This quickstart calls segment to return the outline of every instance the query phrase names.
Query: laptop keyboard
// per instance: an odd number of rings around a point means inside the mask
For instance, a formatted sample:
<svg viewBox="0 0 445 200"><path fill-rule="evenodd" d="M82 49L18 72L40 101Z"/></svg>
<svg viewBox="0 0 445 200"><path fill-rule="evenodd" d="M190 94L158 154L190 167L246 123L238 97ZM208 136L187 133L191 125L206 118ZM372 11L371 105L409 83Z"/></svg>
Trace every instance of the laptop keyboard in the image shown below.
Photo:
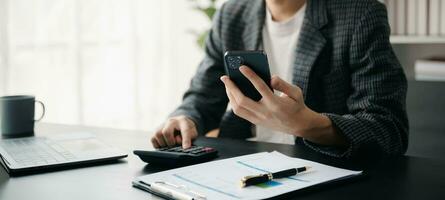
<svg viewBox="0 0 445 200"><path fill-rule="evenodd" d="M32 137L34 138L9 139L5 140L0 140L0 144L7 153L19 164L23 166L35 166L52 164L65 163L73 160L77 158L68 151L61 146L47 138L38 138Z"/></svg>

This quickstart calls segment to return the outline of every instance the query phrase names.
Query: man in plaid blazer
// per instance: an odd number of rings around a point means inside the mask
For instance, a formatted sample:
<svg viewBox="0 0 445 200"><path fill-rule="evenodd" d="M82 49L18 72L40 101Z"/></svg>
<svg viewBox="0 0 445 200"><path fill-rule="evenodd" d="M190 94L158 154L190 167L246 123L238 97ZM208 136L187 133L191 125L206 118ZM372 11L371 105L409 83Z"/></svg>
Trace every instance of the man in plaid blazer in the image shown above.
<svg viewBox="0 0 445 200"><path fill-rule="evenodd" d="M252 125L260 125L295 136L296 145L305 145L319 152L336 157L351 157L369 154L391 156L405 154L408 142L408 123L405 104L407 85L406 78L389 42L390 29L388 24L385 6L375 0L307 0L305 14L294 55L296 59L293 66L292 84L286 82L276 76L272 77L271 85L276 90L280 91L285 95L277 95L267 89L266 85L248 66L241 67L240 71L250 80L264 98L256 102L244 96L230 79L224 73L223 54L228 50L262 50L262 31L265 19L266 4L289 3L293 0L233 0L225 3L216 15L213 25L206 42L206 54L191 82L190 88L186 92L182 103L151 140L155 147L180 144L186 149L194 138L216 128L220 127L220 136L243 138L251 137ZM233 110L225 113L228 102ZM180 131L182 135L175 135L175 131ZM290 7L281 5L285 9Z"/></svg>

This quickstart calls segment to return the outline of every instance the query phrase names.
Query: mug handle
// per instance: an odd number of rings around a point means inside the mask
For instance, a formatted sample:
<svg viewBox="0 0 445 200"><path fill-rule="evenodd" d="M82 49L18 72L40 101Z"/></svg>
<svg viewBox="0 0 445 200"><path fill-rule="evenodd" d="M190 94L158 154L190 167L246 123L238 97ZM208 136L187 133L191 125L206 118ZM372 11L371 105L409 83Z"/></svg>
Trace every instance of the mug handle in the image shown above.
<svg viewBox="0 0 445 200"><path fill-rule="evenodd" d="M42 120L45 115L45 111L46 111L44 103L38 100L36 100L34 101L42 106L42 115L36 120L35 121L37 122L41 120Z"/></svg>

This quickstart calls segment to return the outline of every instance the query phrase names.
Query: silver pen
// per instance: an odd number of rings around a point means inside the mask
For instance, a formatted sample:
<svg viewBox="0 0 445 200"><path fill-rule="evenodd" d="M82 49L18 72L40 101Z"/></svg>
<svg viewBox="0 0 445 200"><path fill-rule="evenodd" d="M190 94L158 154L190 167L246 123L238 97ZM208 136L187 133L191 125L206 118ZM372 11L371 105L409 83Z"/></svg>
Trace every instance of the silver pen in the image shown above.
<svg viewBox="0 0 445 200"><path fill-rule="evenodd" d="M193 191L189 190L187 190L187 188L175 185L170 183L158 181L150 184L150 189L154 192L162 194L172 199L179 200L206 200L205 196Z"/></svg>

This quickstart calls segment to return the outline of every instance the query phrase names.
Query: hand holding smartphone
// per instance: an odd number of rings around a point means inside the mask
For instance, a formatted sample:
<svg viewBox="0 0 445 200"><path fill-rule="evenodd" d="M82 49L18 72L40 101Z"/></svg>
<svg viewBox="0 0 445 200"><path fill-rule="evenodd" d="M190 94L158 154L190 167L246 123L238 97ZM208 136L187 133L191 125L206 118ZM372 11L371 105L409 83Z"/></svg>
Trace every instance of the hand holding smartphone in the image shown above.
<svg viewBox="0 0 445 200"><path fill-rule="evenodd" d="M239 71L239 67L243 65L247 66L251 69L271 88L270 83L271 77L268 63L267 56L263 51L227 51L224 56L224 60L226 73L229 77L238 87L244 95L258 102L262 97L250 81Z"/></svg>

